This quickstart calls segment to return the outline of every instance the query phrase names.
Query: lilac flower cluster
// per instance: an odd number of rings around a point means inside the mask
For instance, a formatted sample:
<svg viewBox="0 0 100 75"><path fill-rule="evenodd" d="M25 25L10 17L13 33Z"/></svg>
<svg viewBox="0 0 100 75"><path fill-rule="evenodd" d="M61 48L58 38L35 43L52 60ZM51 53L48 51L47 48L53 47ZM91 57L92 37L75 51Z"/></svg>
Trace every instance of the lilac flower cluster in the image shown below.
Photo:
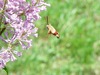
<svg viewBox="0 0 100 75"><path fill-rule="evenodd" d="M34 22L42 17L38 14L43 10L46 10L46 6L51 6L43 1L45 0L0 0L0 39L5 42L6 46L2 47L0 51L0 69L4 68L5 67L7 62L16 60L16 56L20 56L23 54L19 51L15 50L15 47L21 45L22 49L27 49L31 47L32 46L31 42L32 44L32 39L29 37L33 36L36 37L38 36L37 32L38 28L36 26L35 28Z"/></svg>

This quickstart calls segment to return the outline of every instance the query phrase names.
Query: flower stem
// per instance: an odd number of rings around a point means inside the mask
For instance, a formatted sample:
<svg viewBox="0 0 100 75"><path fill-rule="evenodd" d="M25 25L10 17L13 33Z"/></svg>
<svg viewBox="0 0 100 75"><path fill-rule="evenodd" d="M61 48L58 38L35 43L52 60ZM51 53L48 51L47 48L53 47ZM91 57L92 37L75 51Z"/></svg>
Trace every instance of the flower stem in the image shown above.
<svg viewBox="0 0 100 75"><path fill-rule="evenodd" d="M0 35L3 33L6 28L1 28L3 16L5 11L7 0L4 0L4 4L3 9L0 14Z"/></svg>
<svg viewBox="0 0 100 75"><path fill-rule="evenodd" d="M3 9L1 12L0 17L0 27L2 22L2 21L5 9L7 1L8 0L4 0L4 4ZM1 26L0 28L1 30Z"/></svg>

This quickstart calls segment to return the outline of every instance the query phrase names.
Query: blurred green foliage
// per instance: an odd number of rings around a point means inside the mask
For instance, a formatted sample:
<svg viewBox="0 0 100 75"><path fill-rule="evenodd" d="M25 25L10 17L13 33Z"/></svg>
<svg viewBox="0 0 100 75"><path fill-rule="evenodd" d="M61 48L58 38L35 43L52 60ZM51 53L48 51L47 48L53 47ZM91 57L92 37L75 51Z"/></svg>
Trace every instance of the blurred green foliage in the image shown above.
<svg viewBox="0 0 100 75"><path fill-rule="evenodd" d="M37 20L36 25L39 29L39 37L33 39L33 46L30 50L24 51L23 52L23 56L13 63L13 62L8 63L7 66L9 69L10 75L100 75L100 71L99 73L100 68L99 64L100 60L100 36L99 31L100 33L100 0L46 0L46 2L51 4L51 7L49 7L48 6L47 11L43 11L41 14L42 18L38 22ZM49 16L49 21L58 31L60 35L60 39L58 39L54 36L52 35L48 35L47 32L46 25L46 21L45 16Z"/></svg>

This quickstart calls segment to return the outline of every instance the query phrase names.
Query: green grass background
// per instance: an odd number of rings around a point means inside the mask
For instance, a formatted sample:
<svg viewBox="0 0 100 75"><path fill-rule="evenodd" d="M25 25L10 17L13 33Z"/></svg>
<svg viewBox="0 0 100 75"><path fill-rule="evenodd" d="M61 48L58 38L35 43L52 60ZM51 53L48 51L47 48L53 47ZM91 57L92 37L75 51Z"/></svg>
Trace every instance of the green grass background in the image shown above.
<svg viewBox="0 0 100 75"><path fill-rule="evenodd" d="M44 11L41 13L40 14L42 18L38 21L37 20L36 25L39 29L38 34L39 32L39 37L33 39L33 46L29 50L23 51L23 56L19 58L18 59L18 60L13 62L9 62L7 65L9 71L9 75L100 75L100 71L99 73L100 67L100 0L46 0L46 2L51 4L51 7L49 7L48 6L47 11ZM46 23L45 15L46 16L48 15L49 17L49 21L58 31L60 35L60 37L58 40L55 36L49 35L47 34ZM1 73L0 75L5 75L7 74L3 71L0 71ZM18 50L21 48L17 48Z"/></svg>

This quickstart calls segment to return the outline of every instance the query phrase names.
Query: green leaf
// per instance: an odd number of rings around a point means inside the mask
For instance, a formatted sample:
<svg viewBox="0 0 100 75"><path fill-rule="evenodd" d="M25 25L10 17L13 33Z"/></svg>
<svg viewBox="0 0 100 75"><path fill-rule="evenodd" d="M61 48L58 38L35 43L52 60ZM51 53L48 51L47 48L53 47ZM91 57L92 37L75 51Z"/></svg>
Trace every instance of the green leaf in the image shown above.
<svg viewBox="0 0 100 75"><path fill-rule="evenodd" d="M7 74L8 75L8 70L6 66L3 68L6 72Z"/></svg>

